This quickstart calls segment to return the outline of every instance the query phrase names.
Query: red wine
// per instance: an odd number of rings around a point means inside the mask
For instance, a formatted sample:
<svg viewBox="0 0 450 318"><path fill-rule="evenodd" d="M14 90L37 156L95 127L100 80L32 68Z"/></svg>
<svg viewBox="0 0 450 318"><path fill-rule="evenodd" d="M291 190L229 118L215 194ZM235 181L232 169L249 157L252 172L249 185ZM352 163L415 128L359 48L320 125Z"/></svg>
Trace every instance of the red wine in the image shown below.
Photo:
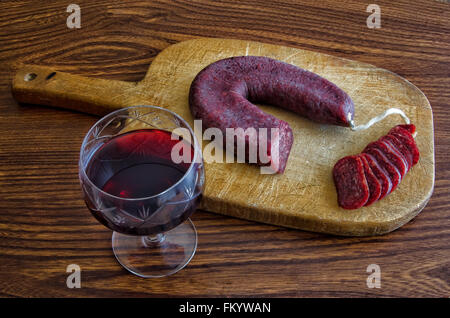
<svg viewBox="0 0 450 318"><path fill-rule="evenodd" d="M127 133L114 137L95 152L88 165L87 174L93 183L104 191L112 195L123 198L143 198L159 194L170 187L181 179L189 167L189 163L183 163L177 164L172 161L171 156L172 147L180 141L171 139L171 133L166 131L154 129L144 129Z"/></svg>
<svg viewBox="0 0 450 318"><path fill-rule="evenodd" d="M195 210L196 202L188 202L182 207L185 211L175 208L162 219L145 224L145 220L151 217L151 213L159 209L158 200L144 199L164 192L181 180L189 168L190 162L175 163L171 157L172 149L181 140L171 140L171 132L155 129L143 129L121 134L111 139L94 152L86 167L86 173L88 177L96 187L113 196L129 200L112 199L106 206L112 205L126 212L130 219L115 222L102 211L95 207L95 203L85 194L87 206L98 220L105 225L116 231L127 234L144 235L166 231L184 221ZM193 157L194 151L192 146L186 143L188 147L180 148L179 156L183 156L183 151L189 148L191 161ZM177 193L178 197L183 198L183 193Z"/></svg>

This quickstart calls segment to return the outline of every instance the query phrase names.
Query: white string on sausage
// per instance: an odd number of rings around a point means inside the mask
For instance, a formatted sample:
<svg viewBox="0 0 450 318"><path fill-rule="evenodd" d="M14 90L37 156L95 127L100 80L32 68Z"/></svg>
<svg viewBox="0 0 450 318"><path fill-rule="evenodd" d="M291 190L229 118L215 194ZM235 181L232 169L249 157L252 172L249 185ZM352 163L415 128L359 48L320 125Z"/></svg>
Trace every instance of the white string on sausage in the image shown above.
<svg viewBox="0 0 450 318"><path fill-rule="evenodd" d="M349 112L348 117L350 125L350 129L353 131L358 131L367 129L374 124L382 120L388 116L394 114L398 114L402 117L406 124L410 124L410 120L402 110L397 108L390 108L386 110L386 111L379 115L371 119L365 124L360 125L356 126L354 122L351 118L351 114ZM416 131L413 135L414 139L418 133Z"/></svg>

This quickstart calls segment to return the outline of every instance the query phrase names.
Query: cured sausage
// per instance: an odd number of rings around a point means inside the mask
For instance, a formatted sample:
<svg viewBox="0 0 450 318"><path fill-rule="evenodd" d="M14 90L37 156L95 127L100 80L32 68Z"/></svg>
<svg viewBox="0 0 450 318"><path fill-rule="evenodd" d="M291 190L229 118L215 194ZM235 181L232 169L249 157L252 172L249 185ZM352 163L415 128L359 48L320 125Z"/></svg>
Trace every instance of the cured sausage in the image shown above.
<svg viewBox="0 0 450 318"><path fill-rule="evenodd" d="M354 106L350 96L334 84L318 75L293 65L266 57L250 56L241 56L224 59L211 64L202 70L195 78L190 86L189 101L191 112L195 118L200 118L204 128L217 127L225 134L227 128L268 128L279 128L279 133L276 140L272 140L268 135L268 150L272 144L279 145L279 163L277 172L283 173L286 165L293 140L292 130L287 123L263 111L253 103L265 103L286 109L319 123L349 126L354 114ZM251 141L246 139L246 149Z"/></svg>
<svg viewBox="0 0 450 318"><path fill-rule="evenodd" d="M416 129L415 125L411 124L401 124L403 125L398 125L391 129L390 133L404 130L408 131L412 136L416 131Z"/></svg>
<svg viewBox="0 0 450 318"><path fill-rule="evenodd" d="M338 195L338 201L340 206L346 209L356 209L365 205L369 198L369 187L364 172L363 162L359 156L347 156L337 162L333 170L333 177L336 187Z"/></svg>
<svg viewBox="0 0 450 318"><path fill-rule="evenodd" d="M392 183L386 171L382 168L380 166L371 154L363 153L361 155L368 163L373 173L374 173L378 180L381 186L381 191L380 195L378 199L379 200L385 197L391 191L392 187Z"/></svg>
<svg viewBox="0 0 450 318"><path fill-rule="evenodd" d="M338 195L338 204L345 209L354 209L365 205L369 205L381 199L394 190L405 175L418 161L420 156L419 151L412 135L415 131L415 125L399 125L391 129L388 134L369 144L360 155L344 157L337 162L333 169L333 175ZM362 159L364 174L361 174L357 167L356 159L358 156ZM368 197L365 203L361 205L365 193L368 188Z"/></svg>
<svg viewBox="0 0 450 318"><path fill-rule="evenodd" d="M389 145L382 141L382 138L378 139L380 140L370 143L363 151L364 152L369 152L373 148L380 150L380 151L389 161L391 163L395 166L400 173L400 178L402 179L406 173L408 168L406 163L404 159L399 155L398 151L392 149Z"/></svg>
<svg viewBox="0 0 450 318"><path fill-rule="evenodd" d="M415 126L413 125L400 125L395 127L390 130L389 135L391 135L399 139L411 153L412 157L413 165L417 164L418 161L420 156L419 150L416 145L413 137L412 134L415 133Z"/></svg>
<svg viewBox="0 0 450 318"><path fill-rule="evenodd" d="M373 156L374 158L378 163L387 173L389 178L390 178L392 185L390 192L388 192L388 194L395 190L397 186L401 180L401 176L402 177L400 173L393 163L390 162L383 152L376 148L371 148L365 151L365 152Z"/></svg>
<svg viewBox="0 0 450 318"><path fill-rule="evenodd" d="M387 135L383 137L380 140L387 141L392 145L392 148L398 150L403 157L405 159L408 166L408 171L413 165L413 156L412 154L404 144L396 137L392 135Z"/></svg>
<svg viewBox="0 0 450 318"><path fill-rule="evenodd" d="M369 192L369 197L367 201L364 205L367 206L378 200L381 194L381 184L371 169L367 160L364 156L360 155L359 155L363 163L364 170L364 174L367 181Z"/></svg>

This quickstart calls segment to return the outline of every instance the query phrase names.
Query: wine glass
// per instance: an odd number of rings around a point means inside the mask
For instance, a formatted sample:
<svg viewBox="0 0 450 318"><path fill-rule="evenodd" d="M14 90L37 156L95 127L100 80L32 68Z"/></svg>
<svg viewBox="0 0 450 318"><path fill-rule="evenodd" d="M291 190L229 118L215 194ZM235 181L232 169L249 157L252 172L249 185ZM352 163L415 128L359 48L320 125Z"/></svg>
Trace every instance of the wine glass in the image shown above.
<svg viewBox="0 0 450 318"><path fill-rule="evenodd" d="M204 171L202 155L198 142L191 128L186 121L176 114L166 109L154 106L132 106L115 111L102 118L89 130L82 143L79 164L79 177L87 207L99 222L114 231L112 237L112 249L119 263L129 271L141 277L161 277L171 275L186 266L194 255L197 244L197 236L195 227L189 218L201 200L204 184Z"/></svg>

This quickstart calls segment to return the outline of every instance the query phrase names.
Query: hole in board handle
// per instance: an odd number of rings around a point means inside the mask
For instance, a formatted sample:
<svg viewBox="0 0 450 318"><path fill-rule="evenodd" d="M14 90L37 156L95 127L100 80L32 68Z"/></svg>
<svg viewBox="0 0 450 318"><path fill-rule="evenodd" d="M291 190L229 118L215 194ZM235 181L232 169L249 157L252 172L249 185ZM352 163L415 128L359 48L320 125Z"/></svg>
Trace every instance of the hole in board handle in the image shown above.
<svg viewBox="0 0 450 318"><path fill-rule="evenodd" d="M49 74L46 78L46 80L48 80L55 76L56 74L56 72L53 72Z"/></svg>
<svg viewBox="0 0 450 318"><path fill-rule="evenodd" d="M34 80L37 76L37 74L33 73L29 73L24 76L24 80L28 82L29 81L30 81Z"/></svg>

